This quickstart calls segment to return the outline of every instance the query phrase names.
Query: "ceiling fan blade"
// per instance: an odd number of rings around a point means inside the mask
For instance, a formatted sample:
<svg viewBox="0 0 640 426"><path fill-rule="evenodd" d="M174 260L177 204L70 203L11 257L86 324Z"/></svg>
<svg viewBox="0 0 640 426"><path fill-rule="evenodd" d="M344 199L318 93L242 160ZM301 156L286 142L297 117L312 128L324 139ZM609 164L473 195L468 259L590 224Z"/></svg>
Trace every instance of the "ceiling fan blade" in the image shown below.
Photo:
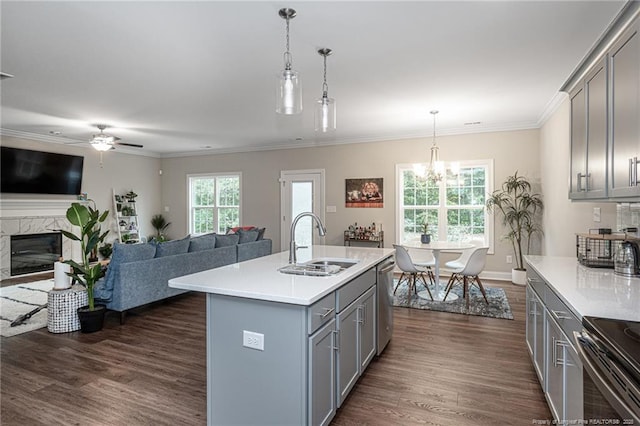
<svg viewBox="0 0 640 426"><path fill-rule="evenodd" d="M129 143L121 142L114 142L115 145L126 146L138 148L143 148L143 145Z"/></svg>

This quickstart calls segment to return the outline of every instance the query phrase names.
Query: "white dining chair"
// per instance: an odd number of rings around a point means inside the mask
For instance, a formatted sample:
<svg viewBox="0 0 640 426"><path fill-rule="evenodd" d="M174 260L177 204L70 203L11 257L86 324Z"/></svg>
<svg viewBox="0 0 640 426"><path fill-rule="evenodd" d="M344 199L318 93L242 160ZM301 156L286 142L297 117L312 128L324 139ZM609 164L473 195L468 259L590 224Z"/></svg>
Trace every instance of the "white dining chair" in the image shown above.
<svg viewBox="0 0 640 426"><path fill-rule="evenodd" d="M447 284L445 294L443 301L445 301L449 293L455 284L462 283L463 287L463 297L466 301L466 307L469 308L469 289L472 284L477 284L482 294L487 305L489 304L484 287L479 277L479 275L485 267L488 247L476 247L472 252L469 258L464 266L458 270L454 270Z"/></svg>
<svg viewBox="0 0 640 426"><path fill-rule="evenodd" d="M402 271L399 281L394 290L394 296L401 283L405 280L408 286L407 299L410 299L412 290L417 295L417 291L416 286L419 278L421 278L430 297L433 301L433 296L430 290L424 275L426 271L425 269L417 267L413 262L406 248L400 245L394 245L393 246L396 250L395 255L397 267Z"/></svg>
<svg viewBox="0 0 640 426"><path fill-rule="evenodd" d="M417 250L420 252L419 257L412 257L413 264L417 267L424 269L431 283L435 285L435 276L433 270L434 266L435 268L436 261L431 251L427 250Z"/></svg>
<svg viewBox="0 0 640 426"><path fill-rule="evenodd" d="M485 247L485 242L484 238L472 238L469 242L470 245L473 245L473 248L466 249L462 251L461 255L457 258L453 260L449 261L445 263L445 268L449 269L454 270L462 269L466 264L473 251L478 247Z"/></svg>

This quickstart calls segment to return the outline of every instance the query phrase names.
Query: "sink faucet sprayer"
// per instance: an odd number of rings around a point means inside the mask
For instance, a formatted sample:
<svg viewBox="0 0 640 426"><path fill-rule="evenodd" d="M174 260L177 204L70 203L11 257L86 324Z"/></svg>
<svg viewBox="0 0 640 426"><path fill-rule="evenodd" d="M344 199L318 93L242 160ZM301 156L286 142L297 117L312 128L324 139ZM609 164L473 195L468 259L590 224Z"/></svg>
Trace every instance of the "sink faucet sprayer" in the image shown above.
<svg viewBox="0 0 640 426"><path fill-rule="evenodd" d="M297 215L291 224L290 233L289 263L293 264L297 263L297 258L296 251L298 247L295 241L295 229L298 222L302 217L309 216L313 218L316 221L320 237L326 235L326 229L323 224L321 220L317 215L312 212L304 212Z"/></svg>

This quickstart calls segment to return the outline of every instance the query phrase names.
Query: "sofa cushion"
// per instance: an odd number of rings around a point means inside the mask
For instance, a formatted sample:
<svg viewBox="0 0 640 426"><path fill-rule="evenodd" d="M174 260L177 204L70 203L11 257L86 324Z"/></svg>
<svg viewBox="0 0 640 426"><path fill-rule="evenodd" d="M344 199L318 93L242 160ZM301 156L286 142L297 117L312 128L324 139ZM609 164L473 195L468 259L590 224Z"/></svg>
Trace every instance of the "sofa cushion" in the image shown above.
<svg viewBox="0 0 640 426"><path fill-rule="evenodd" d="M215 239L215 248L237 245L239 241L239 235L237 234L220 235L218 234Z"/></svg>
<svg viewBox="0 0 640 426"><path fill-rule="evenodd" d="M116 270L120 264L152 259L156 253L156 246L152 244L129 244L115 243L113 246L113 251L107 271L106 276L97 283L94 293L95 299L110 300L113 289L116 274Z"/></svg>
<svg viewBox="0 0 640 426"><path fill-rule="evenodd" d="M236 232L239 237L239 239L238 244L242 244L250 242L253 242L258 240L259 232L257 229L249 230L238 229Z"/></svg>
<svg viewBox="0 0 640 426"><path fill-rule="evenodd" d="M179 254L186 253L188 252L190 241L190 236L188 235L182 239L164 242L157 244L155 257L161 257Z"/></svg>
<svg viewBox="0 0 640 426"><path fill-rule="evenodd" d="M263 240L266 228L264 227L262 228L256 228L258 231L258 235L257 240Z"/></svg>
<svg viewBox="0 0 640 426"><path fill-rule="evenodd" d="M215 232L214 233L206 234L190 238L189 248L188 251L191 252L206 250L215 248L216 236Z"/></svg>

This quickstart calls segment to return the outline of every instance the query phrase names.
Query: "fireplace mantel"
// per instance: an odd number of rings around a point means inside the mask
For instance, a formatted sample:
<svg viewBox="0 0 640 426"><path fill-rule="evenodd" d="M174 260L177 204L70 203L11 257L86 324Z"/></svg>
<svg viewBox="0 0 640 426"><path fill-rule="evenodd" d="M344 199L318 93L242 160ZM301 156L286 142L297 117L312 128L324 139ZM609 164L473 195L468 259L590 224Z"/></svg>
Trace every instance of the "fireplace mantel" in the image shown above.
<svg viewBox="0 0 640 426"><path fill-rule="evenodd" d="M63 216L67 215L66 212L73 202L79 202L75 198L55 199L0 199L0 218L21 217Z"/></svg>

